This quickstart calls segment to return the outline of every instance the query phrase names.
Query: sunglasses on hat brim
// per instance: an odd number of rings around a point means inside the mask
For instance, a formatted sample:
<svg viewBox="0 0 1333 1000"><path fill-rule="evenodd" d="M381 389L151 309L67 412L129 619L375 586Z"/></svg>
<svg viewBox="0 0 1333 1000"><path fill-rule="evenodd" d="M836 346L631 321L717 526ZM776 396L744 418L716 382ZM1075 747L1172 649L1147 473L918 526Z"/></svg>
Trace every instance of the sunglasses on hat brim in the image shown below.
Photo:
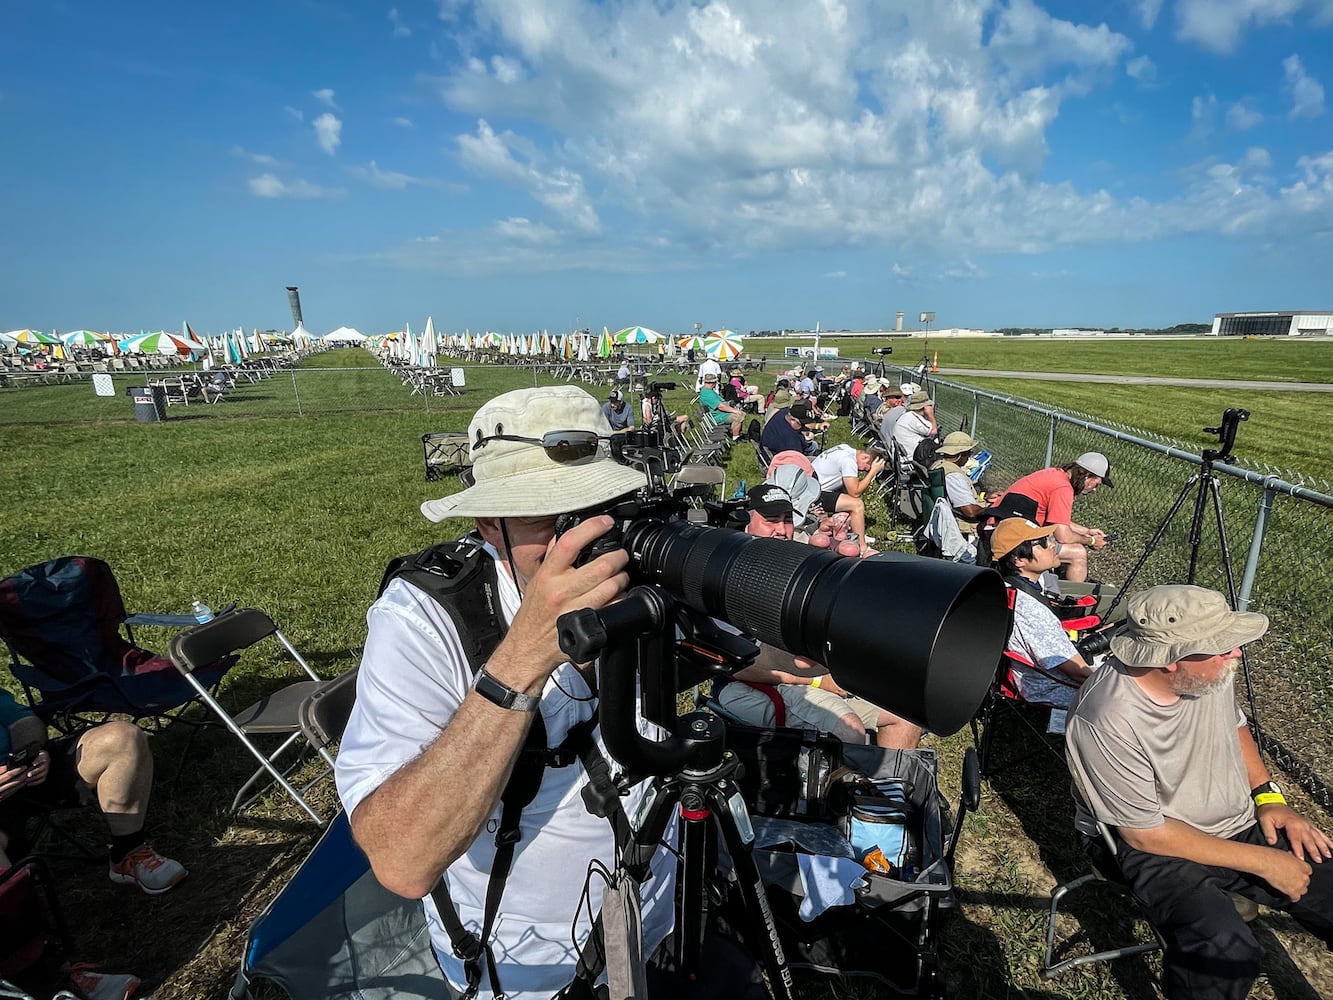
<svg viewBox="0 0 1333 1000"><path fill-rule="evenodd" d="M610 441L612 437L599 435L595 431L577 430L560 430L545 433L540 438L503 434L497 434L479 438L472 446L473 451L479 450L491 441L504 441L539 445L551 460L562 463L575 462L595 456L602 441Z"/></svg>

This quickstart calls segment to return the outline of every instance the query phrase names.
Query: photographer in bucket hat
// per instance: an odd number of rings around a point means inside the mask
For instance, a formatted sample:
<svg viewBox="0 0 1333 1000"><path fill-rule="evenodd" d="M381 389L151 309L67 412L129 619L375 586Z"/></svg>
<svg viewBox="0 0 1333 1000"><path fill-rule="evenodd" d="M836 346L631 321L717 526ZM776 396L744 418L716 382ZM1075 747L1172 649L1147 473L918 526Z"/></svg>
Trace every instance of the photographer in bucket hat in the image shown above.
<svg viewBox="0 0 1333 1000"><path fill-rule="evenodd" d="M613 525L610 516L591 516L557 536L557 515L598 507L646 485L643 474L613 461L607 444L611 432L597 401L575 386L510 391L482 405L468 427L474 484L460 492L421 504L426 518L473 517L486 569L471 589L487 593L478 620L497 609L507 628L475 674L469 661L484 625L462 621L409 577L392 578L371 608L354 709L336 763L338 790L355 836L383 886L403 896L423 898L431 940L444 973L458 991L467 989L480 969L481 995L544 1000L569 983L601 902L602 881L586 879L591 864L613 865L615 845L611 825L585 810L579 791L590 781L576 753L569 764L546 763L535 796L517 819L517 843L496 913L485 908L508 806L498 806L512 770L521 767L528 730L544 726L546 748L569 747L576 736L595 746L596 686L592 671L567 662L557 642L556 619L565 611L606 606L626 592L628 556L618 549L576 566L580 553ZM650 955L671 927L674 859L661 849L642 888L643 952ZM481 942L480 960L465 964L456 955L449 919ZM647 788L640 783L623 802L631 814Z"/></svg>
<svg viewBox="0 0 1333 1000"><path fill-rule="evenodd" d="M1152 587L1128 600L1125 625L1111 641L1112 657L1082 686L1066 726L1067 755L1077 794L1076 823L1086 848L1100 869L1119 869L1166 943L1163 984L1169 998L1243 998L1260 971L1261 948L1228 894L1284 910L1330 948L1333 941L1333 840L1287 805L1280 788L1273 782L1234 698L1233 677L1242 646L1261 637L1269 627L1265 615L1231 611L1221 593L1192 585ZM1098 822L1109 828L1117 849L1113 856L1098 832Z"/></svg>

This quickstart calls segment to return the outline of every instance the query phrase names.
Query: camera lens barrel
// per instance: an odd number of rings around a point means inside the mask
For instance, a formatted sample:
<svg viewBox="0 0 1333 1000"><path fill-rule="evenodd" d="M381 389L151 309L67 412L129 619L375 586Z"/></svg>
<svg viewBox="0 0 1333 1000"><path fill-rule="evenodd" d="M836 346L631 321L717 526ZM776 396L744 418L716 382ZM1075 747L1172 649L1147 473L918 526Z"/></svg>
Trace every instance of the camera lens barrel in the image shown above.
<svg viewBox="0 0 1333 1000"><path fill-rule="evenodd" d="M866 559L843 558L827 550L679 521L635 521L626 528L625 543L637 581L660 585L697 610L723 620L759 640L824 664L843 688L939 734L953 733L971 719L988 689L1009 630L1009 615L1002 579L990 570L889 552Z"/></svg>

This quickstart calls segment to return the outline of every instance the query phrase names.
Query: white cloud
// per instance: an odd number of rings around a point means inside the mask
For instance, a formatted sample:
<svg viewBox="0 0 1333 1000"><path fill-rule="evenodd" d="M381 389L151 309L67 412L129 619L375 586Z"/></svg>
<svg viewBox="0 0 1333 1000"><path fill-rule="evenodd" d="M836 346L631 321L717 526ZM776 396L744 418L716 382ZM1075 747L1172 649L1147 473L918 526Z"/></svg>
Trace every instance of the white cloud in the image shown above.
<svg viewBox="0 0 1333 1000"><path fill-rule="evenodd" d="M844 279L848 276L846 271L829 271L822 274L822 278L834 280Z"/></svg>
<svg viewBox="0 0 1333 1000"><path fill-rule="evenodd" d="M1292 119L1316 118L1324 113L1324 88L1319 82L1307 74L1299 56L1293 54L1283 61L1284 78L1284 92L1291 98L1292 105L1287 116Z"/></svg>
<svg viewBox="0 0 1333 1000"><path fill-rule="evenodd" d="M577 173L564 167L545 169L538 165L530 147L511 134L497 135L485 120L480 120L475 135L459 135L457 139L461 160L471 170L520 188L549 209L571 230L586 235L592 235L601 231L598 216L586 194L582 177ZM528 162L520 162L510 146L517 147Z"/></svg>
<svg viewBox="0 0 1333 1000"><path fill-rule="evenodd" d="M311 92L312 96L321 103L335 110L338 110L338 106L335 100L335 91L330 88L316 90Z"/></svg>
<svg viewBox="0 0 1333 1000"><path fill-rule="evenodd" d="M1149 30L1154 27L1163 4L1163 0L1133 0L1133 7L1140 25L1144 28Z"/></svg>
<svg viewBox="0 0 1333 1000"><path fill-rule="evenodd" d="M331 113L325 112L313 121L313 126L320 149L331 155L335 154L341 143L341 135L342 121Z"/></svg>
<svg viewBox="0 0 1333 1000"><path fill-rule="evenodd" d="M1238 131L1246 131L1260 125L1263 121L1263 115L1248 101L1240 101L1232 104L1226 109L1226 122L1229 128Z"/></svg>
<svg viewBox="0 0 1333 1000"><path fill-rule="evenodd" d="M281 162L271 155L249 151L239 145L234 145L230 152L234 156L262 166L279 166Z"/></svg>
<svg viewBox="0 0 1333 1000"><path fill-rule="evenodd" d="M292 182L285 182L272 173L266 173L248 180L249 190L257 197L276 199L339 199L345 196L345 191L340 188L327 188L299 179Z"/></svg>
<svg viewBox="0 0 1333 1000"><path fill-rule="evenodd" d="M902 278L906 278L911 276L911 270L904 266L898 262L894 262L891 269L892 273L896 276Z"/></svg>
<svg viewBox="0 0 1333 1000"><path fill-rule="evenodd" d="M395 171L382 170L374 159L366 166L353 166L348 168L349 173L374 187L384 190L405 190L411 186L425 186L455 192L460 190L461 186L426 178L422 178Z"/></svg>
<svg viewBox="0 0 1333 1000"><path fill-rule="evenodd" d="M501 206L492 225L461 238L480 242L474 258L437 247L426 262L416 244L386 253L405 265L476 271L489 265L548 270L580 266L634 271L690 247L692 263L709 253L747 255L769 248L892 247L901 260L941 248L963 262L952 266L976 275L983 255L1248 226L1257 231L1277 219L1303 232L1316 224L1293 207L1327 195L1287 164L1256 171L1245 161L1226 168L1215 161L1180 175L1177 194L1137 197L1129 176L1104 191L1046 173L1050 128L1073 97L1111 84L1120 66L1140 83L1150 80L1156 65L1103 23L1053 17L1030 0L950 0L949 4L842 0L781 6L760 0L630 0L611 6L586 0L440 2L457 54L445 75L418 77L423 89L479 125L455 141L463 168L519 192L522 199ZM1215 95L1203 94L1190 107L1196 138L1217 129L1225 114ZM1252 106L1243 101L1224 109L1228 127L1251 128ZM1157 19L1162 4L1132 5L1140 22ZM1238 196L1250 207L1239 220L1207 200L1234 208ZM1229 195L1214 166L1236 186ZM1299 201L1283 192L1304 183Z"/></svg>
<svg viewBox="0 0 1333 1000"><path fill-rule="evenodd" d="M392 36L396 38L403 38L410 37L412 33L412 29L403 21L397 8L391 8L388 12L388 18L392 26Z"/></svg>
<svg viewBox="0 0 1333 1000"><path fill-rule="evenodd" d="M1151 58L1145 55L1130 59L1126 64L1126 74L1140 83L1151 83L1157 79L1157 67Z"/></svg>
<svg viewBox="0 0 1333 1000"><path fill-rule="evenodd" d="M304 119L304 114L301 110L286 104L282 110L297 122L302 122Z"/></svg>
<svg viewBox="0 0 1333 1000"><path fill-rule="evenodd" d="M404 128L414 128L414 123L410 118L403 116L397 116L392 119L392 124Z"/></svg>
<svg viewBox="0 0 1333 1000"><path fill-rule="evenodd" d="M1216 52L1227 53L1235 51L1240 41L1250 30L1293 21L1294 14L1309 9L1317 22L1327 23L1333 16L1333 5L1326 0L1178 0L1176 7L1177 37Z"/></svg>

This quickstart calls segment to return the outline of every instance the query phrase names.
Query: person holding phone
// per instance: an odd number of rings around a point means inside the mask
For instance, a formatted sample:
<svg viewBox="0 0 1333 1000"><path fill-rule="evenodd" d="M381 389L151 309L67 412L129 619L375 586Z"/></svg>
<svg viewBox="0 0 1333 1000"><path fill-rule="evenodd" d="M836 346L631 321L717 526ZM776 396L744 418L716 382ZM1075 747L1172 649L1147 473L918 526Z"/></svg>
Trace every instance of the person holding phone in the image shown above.
<svg viewBox="0 0 1333 1000"><path fill-rule="evenodd" d="M147 843L144 832L154 764L144 730L126 721L114 721L48 741L45 726L7 691L0 689L0 802L0 851L14 844L16 856L24 852L23 833L27 818L34 813L95 802L106 820L110 838L108 858L110 881L139 887L146 894L157 895L170 890L188 875L181 863L163 856Z"/></svg>

